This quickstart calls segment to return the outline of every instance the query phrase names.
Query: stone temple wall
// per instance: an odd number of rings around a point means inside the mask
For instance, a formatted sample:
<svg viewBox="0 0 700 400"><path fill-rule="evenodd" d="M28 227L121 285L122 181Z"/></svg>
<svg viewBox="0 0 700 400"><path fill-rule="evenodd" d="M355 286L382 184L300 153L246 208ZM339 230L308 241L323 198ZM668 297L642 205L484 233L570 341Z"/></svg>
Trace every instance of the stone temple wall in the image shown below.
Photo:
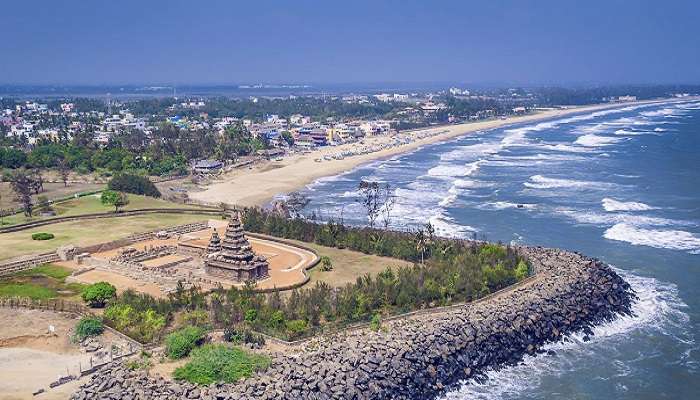
<svg viewBox="0 0 700 400"><path fill-rule="evenodd" d="M536 247L522 247L518 249L529 258L536 271L535 277L482 301L385 323L386 331L355 330L314 339L301 352L275 356L269 369L238 384L222 384L205 387L167 382L128 371L122 364L112 364L93 376L92 380L74 394L73 399L181 398L232 399L432 399L465 379L480 375L485 369L519 361L526 354L535 354L543 344L559 340L573 332L592 334L590 329L593 325L611 320L621 314L629 314L634 295L628 284L606 265L576 253Z"/></svg>

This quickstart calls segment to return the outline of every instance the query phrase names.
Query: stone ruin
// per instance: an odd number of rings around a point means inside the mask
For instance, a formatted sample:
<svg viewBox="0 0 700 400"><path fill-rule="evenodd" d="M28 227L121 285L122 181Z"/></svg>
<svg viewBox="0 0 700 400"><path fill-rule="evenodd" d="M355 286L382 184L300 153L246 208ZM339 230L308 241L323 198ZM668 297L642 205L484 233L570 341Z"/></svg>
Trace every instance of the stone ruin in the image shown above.
<svg viewBox="0 0 700 400"><path fill-rule="evenodd" d="M126 247L120 250L116 256L110 259L110 261L133 264L139 264L144 261L150 260L174 254L177 252L177 246L164 245L162 246L148 246L142 250L138 250L133 247Z"/></svg>

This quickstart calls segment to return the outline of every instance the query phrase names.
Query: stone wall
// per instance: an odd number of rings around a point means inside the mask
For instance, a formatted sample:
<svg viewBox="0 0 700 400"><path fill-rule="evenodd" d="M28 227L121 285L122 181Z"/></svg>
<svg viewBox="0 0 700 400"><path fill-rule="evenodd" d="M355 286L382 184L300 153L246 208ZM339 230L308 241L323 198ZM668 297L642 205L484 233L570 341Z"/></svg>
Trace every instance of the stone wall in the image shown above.
<svg viewBox="0 0 700 400"><path fill-rule="evenodd" d="M529 258L536 272L535 277L485 300L388 322L382 331L354 330L317 338L309 342L297 353L276 355L269 370L240 383L199 387L187 384L176 384L129 372L121 364L110 364L74 395L73 399L120 399L131 398L138 393L143 398L266 399L432 399L460 381L480 374L489 368L519 361L526 354L534 354L543 345L575 332L590 334L593 325L614 319L619 314L629 314L634 295L628 285L605 264L575 253L535 247L521 247L520 251Z"/></svg>
<svg viewBox="0 0 700 400"><path fill-rule="evenodd" d="M59 261L59 255L55 252L51 252L35 255L18 257L0 262L0 276L7 276L23 270L29 269L41 264Z"/></svg>

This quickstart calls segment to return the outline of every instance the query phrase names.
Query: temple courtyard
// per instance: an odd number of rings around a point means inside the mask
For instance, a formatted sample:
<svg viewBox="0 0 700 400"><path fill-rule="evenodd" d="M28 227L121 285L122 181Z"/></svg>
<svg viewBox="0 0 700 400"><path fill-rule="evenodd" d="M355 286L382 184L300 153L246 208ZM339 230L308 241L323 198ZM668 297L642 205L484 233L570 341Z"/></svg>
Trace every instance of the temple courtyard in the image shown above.
<svg viewBox="0 0 700 400"><path fill-rule="evenodd" d="M253 237L243 233L242 227L236 216L230 220L208 220L204 229L182 234L169 234L90 253L77 255L72 260L56 262L55 264L73 269L73 275L68 279L72 282L87 284L103 281L112 283L120 292L129 289L160 297L174 291L179 281L187 287L197 286L205 290L210 290L220 285L225 288L233 286L241 287L248 281L255 282L257 289L286 288L306 283L305 269L317 261L318 257L314 252L297 246L257 236ZM213 236L219 243L219 248L212 249Z"/></svg>

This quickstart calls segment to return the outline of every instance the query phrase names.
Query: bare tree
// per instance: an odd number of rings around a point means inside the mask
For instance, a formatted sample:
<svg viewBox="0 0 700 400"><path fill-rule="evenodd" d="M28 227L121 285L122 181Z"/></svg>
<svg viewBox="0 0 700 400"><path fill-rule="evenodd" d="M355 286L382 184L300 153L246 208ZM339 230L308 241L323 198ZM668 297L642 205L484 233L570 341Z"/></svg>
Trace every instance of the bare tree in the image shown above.
<svg viewBox="0 0 700 400"><path fill-rule="evenodd" d="M365 208L370 228L373 228L378 217L383 208L390 202L392 209L394 201L390 199L392 197L389 183L382 183L374 181L363 181L358 184L358 190L360 194L358 200L362 205ZM390 209L386 217L390 219ZM389 219L385 221L388 227Z"/></svg>
<svg viewBox="0 0 700 400"><path fill-rule="evenodd" d="M64 187L67 187L69 175L70 175L70 169L68 164L65 158L61 158L58 162L58 171L62 181L63 181L64 185Z"/></svg>
<svg viewBox="0 0 700 400"><path fill-rule="evenodd" d="M31 197L35 184L31 176L24 170L17 170L10 175L10 185L16 195L16 199L22 204L25 216L31 217L33 205Z"/></svg>
<svg viewBox="0 0 700 400"><path fill-rule="evenodd" d="M39 193L44 191L43 185L44 181L44 179L39 169L33 171L31 179L31 187L34 192L38 195Z"/></svg>
<svg viewBox="0 0 700 400"><path fill-rule="evenodd" d="M304 208L309 204L310 200L307 196L299 192L293 192L289 193L284 201L284 203L291 217L296 218L300 216Z"/></svg>

